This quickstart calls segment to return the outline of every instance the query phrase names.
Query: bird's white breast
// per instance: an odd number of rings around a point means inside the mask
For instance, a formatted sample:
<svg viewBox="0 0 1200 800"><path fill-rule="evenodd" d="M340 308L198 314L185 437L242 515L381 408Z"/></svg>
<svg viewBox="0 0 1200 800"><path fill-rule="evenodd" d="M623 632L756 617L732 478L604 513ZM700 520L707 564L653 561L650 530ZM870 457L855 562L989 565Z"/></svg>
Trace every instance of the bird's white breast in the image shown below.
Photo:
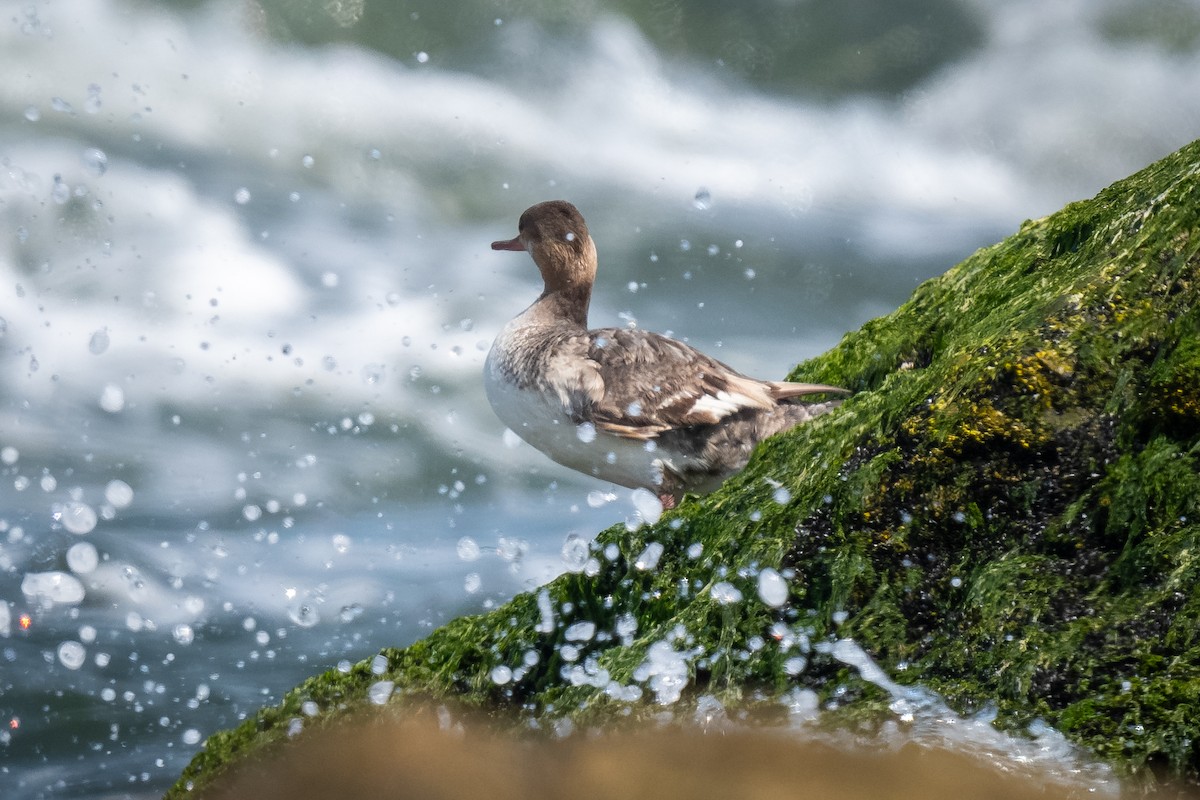
<svg viewBox="0 0 1200 800"><path fill-rule="evenodd" d="M489 353L484 370L485 391L492 408L501 421L522 439L561 465L631 488L659 485L664 464L671 467L671 454L659 452L654 443L624 438L599 430L589 422L577 424L566 413L559 398L552 392L523 387L501 367L502 357L498 352L499 340Z"/></svg>

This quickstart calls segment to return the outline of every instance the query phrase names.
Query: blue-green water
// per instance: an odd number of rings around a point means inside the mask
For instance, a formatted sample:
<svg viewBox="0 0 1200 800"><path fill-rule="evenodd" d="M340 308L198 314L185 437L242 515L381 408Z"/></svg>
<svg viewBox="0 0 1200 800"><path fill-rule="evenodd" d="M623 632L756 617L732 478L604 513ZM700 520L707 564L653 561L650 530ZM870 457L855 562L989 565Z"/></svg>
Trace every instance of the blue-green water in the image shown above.
<svg viewBox="0 0 1200 800"><path fill-rule="evenodd" d="M0 728L0 783L5 797L143 797L160 793L212 731L233 724L307 675L412 640L453 615L490 606L561 571L563 542L633 515L629 494L564 471L506 437L483 400L478 374L491 336L537 294L536 272L525 257L489 251L488 242L513 235L522 208L558 196L584 211L602 254L593 320L670 331L754 374L780 376L972 251L1192 140L1200 129L1200 7L1189 1L994 4L937 0L831 2L366 2L362 0L166 3L58 0L0 4Z"/></svg>

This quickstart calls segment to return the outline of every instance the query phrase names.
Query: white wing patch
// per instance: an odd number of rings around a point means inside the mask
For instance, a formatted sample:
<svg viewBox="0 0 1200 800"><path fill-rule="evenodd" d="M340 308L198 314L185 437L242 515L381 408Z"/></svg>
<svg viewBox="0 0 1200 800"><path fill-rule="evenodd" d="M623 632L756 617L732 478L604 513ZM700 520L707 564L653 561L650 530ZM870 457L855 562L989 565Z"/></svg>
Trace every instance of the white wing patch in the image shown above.
<svg viewBox="0 0 1200 800"><path fill-rule="evenodd" d="M687 416L696 416L710 418L714 423L745 408L758 407L762 404L741 393L731 393L723 390L713 394L707 393L699 397L688 411Z"/></svg>

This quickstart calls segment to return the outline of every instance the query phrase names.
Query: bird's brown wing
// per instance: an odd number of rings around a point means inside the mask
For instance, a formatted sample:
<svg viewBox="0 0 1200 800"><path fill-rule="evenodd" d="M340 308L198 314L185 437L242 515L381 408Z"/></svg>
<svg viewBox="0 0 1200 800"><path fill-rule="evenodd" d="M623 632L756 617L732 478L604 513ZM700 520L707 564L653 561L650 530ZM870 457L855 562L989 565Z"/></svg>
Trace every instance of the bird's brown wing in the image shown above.
<svg viewBox="0 0 1200 800"><path fill-rule="evenodd" d="M655 333L636 329L604 328L572 335L559 342L545 367L544 378L569 416L577 422L592 422L598 429L626 438L649 440L666 431L700 425L711 425L747 409L769 410L786 398L818 393L849 393L840 388L818 384L755 380L681 342Z"/></svg>
<svg viewBox="0 0 1200 800"><path fill-rule="evenodd" d="M590 395L589 418L599 429L628 438L648 440L667 430L713 424L746 409L771 409L783 398L819 392L842 391L827 386L758 381L747 376L681 342L648 331L611 328L587 332L590 342L587 354L589 369L599 384Z"/></svg>

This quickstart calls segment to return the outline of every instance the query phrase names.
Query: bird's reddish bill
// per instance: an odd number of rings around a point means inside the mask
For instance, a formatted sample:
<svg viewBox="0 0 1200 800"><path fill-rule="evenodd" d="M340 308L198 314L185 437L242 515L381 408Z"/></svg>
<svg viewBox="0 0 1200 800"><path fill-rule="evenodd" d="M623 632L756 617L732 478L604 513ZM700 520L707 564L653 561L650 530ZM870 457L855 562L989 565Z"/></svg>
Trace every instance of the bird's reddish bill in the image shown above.
<svg viewBox="0 0 1200 800"><path fill-rule="evenodd" d="M519 237L508 240L495 241L491 245L492 250L499 250L522 251L525 249Z"/></svg>

